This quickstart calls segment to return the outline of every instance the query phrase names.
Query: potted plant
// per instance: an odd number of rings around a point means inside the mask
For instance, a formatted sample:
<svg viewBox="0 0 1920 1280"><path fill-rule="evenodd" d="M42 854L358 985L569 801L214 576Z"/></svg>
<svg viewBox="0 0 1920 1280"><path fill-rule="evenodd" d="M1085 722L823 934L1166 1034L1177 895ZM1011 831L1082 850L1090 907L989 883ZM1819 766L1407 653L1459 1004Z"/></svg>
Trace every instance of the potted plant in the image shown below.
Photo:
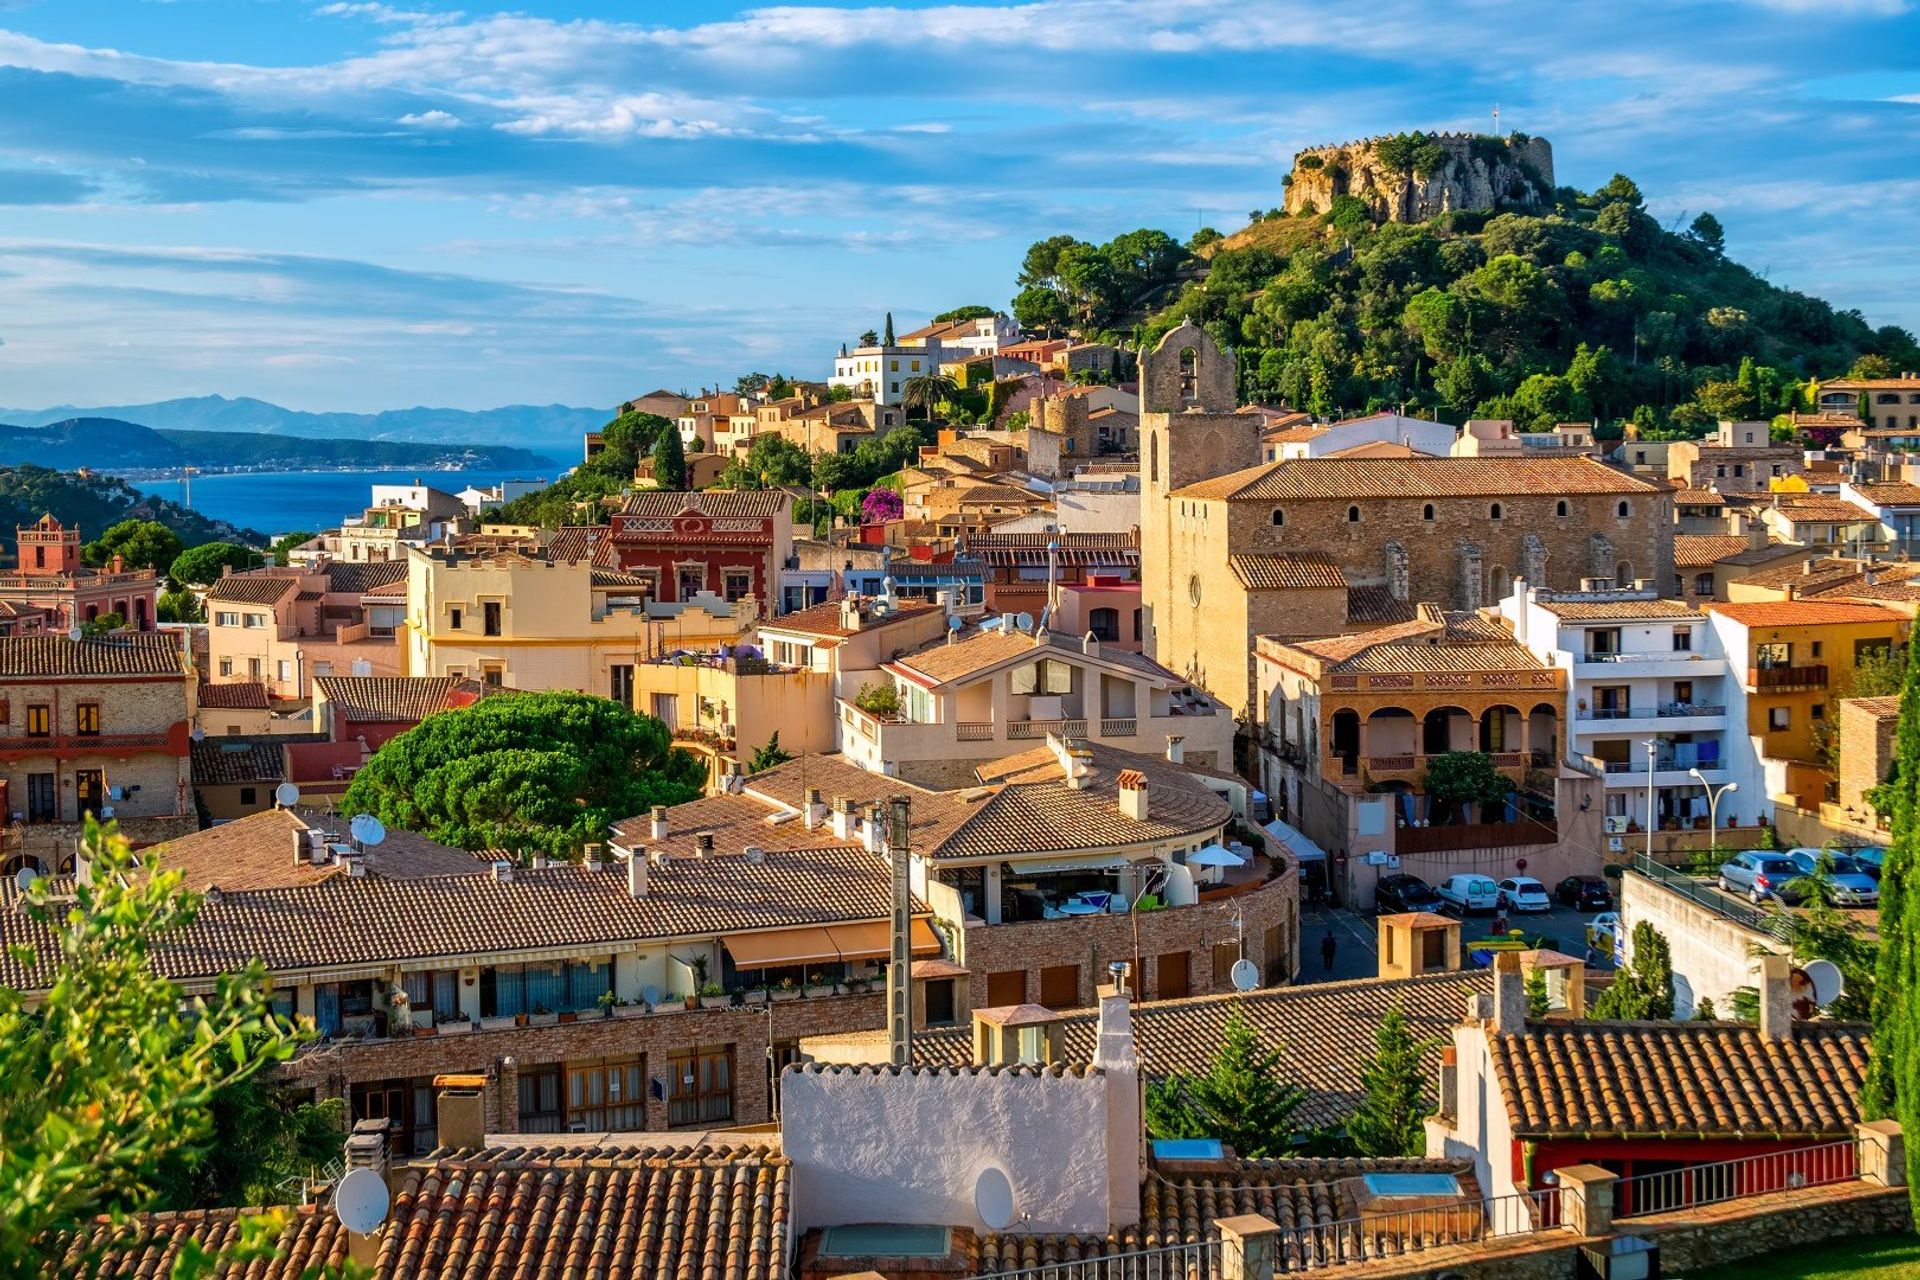
<svg viewBox="0 0 1920 1280"><path fill-rule="evenodd" d="M791 975L783 978L770 989L770 999L775 1002L784 1002L798 999L801 993L798 985Z"/></svg>
<svg viewBox="0 0 1920 1280"><path fill-rule="evenodd" d="M600 1017L605 1018L611 1016L611 1012L621 1002L613 990L609 989L601 994L596 1001Z"/></svg>
<svg viewBox="0 0 1920 1280"><path fill-rule="evenodd" d="M700 987L698 994L699 1007L709 1009L723 1007L731 1002L731 997L719 983L707 982Z"/></svg>
<svg viewBox="0 0 1920 1280"><path fill-rule="evenodd" d="M763 985L744 989L740 992L742 1004L751 1007L757 1007L765 1005L769 999L769 993L766 986Z"/></svg>
<svg viewBox="0 0 1920 1280"><path fill-rule="evenodd" d="M831 980L818 973L808 975L804 994L809 998L830 996L835 993L836 984Z"/></svg>
<svg viewBox="0 0 1920 1280"><path fill-rule="evenodd" d="M439 1024L439 1034L444 1036L473 1033L474 1026L465 1013L455 1011Z"/></svg>
<svg viewBox="0 0 1920 1280"><path fill-rule="evenodd" d="M527 1018L528 1025L552 1025L558 1022L558 1015L543 1004L536 1004Z"/></svg>
<svg viewBox="0 0 1920 1280"><path fill-rule="evenodd" d="M641 1017L648 1013L649 1009L644 1000L634 1000L618 999L610 1011L612 1017L618 1019Z"/></svg>
<svg viewBox="0 0 1920 1280"><path fill-rule="evenodd" d="M519 1025L519 1016L512 1014L482 1016L479 1021L479 1029L487 1031L512 1029Z"/></svg>

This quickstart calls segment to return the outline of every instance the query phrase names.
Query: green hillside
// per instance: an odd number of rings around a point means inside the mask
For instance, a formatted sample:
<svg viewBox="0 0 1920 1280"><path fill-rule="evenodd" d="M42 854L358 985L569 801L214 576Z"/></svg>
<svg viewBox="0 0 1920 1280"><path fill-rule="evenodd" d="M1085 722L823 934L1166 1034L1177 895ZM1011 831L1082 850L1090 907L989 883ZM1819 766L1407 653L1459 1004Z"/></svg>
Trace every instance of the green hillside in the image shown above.
<svg viewBox="0 0 1920 1280"><path fill-rule="evenodd" d="M1719 221L1704 213L1683 233L1666 232L1644 211L1641 193L1629 179L1619 176L1591 194L1561 187L1548 213L1451 214L1423 223L1374 225L1360 201L1341 196L1328 214L1290 218L1274 210L1230 238L1205 229L1182 247L1156 232L1135 232L1102 246L1059 237L1033 245L1023 265L1017 306L1028 315L1148 343L1189 317L1236 351L1243 397L1336 416L1396 407L1455 421L1468 417L1510 417L1527 429L1548 429L1555 421L1597 418L1610 428L1627 418L1654 432L1693 433L1719 417L1770 417L1800 405L1806 379L1920 367L1913 334L1772 284L1725 256ZM1149 312L1133 304L1172 292L1172 301Z"/></svg>
<svg viewBox="0 0 1920 1280"><path fill-rule="evenodd" d="M112 524L127 518L151 519L168 526L188 547L212 541L229 540L264 547L270 541L265 534L206 517L174 503L142 493L115 477L57 471L33 465L0 468L0 547L4 547L4 560L12 561L14 529L50 512L65 525L78 524L85 539L92 540Z"/></svg>

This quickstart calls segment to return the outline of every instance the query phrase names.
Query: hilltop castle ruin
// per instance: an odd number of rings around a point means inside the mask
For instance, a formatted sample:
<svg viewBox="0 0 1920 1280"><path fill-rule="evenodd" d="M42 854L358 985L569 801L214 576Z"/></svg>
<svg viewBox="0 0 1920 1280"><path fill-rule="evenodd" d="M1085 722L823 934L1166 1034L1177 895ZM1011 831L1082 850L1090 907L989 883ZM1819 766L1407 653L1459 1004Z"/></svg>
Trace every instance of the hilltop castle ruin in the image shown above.
<svg viewBox="0 0 1920 1280"><path fill-rule="evenodd" d="M1454 210L1540 209L1551 202L1554 185L1552 150L1548 140L1517 133L1504 137L1455 133L1408 133L1310 148L1295 154L1282 205L1289 215L1329 212L1337 196L1350 195L1367 202L1375 221L1417 222Z"/></svg>

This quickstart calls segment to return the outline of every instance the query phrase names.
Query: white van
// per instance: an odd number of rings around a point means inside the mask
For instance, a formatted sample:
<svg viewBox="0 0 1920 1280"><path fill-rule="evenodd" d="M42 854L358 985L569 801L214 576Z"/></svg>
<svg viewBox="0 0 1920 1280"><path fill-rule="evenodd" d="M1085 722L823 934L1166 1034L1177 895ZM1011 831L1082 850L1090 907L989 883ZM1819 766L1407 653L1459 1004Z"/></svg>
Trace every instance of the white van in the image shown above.
<svg viewBox="0 0 1920 1280"><path fill-rule="evenodd" d="M1460 915L1483 911L1490 913L1498 909L1500 893L1497 883L1486 875L1467 873L1449 877L1436 888L1443 901L1444 908Z"/></svg>

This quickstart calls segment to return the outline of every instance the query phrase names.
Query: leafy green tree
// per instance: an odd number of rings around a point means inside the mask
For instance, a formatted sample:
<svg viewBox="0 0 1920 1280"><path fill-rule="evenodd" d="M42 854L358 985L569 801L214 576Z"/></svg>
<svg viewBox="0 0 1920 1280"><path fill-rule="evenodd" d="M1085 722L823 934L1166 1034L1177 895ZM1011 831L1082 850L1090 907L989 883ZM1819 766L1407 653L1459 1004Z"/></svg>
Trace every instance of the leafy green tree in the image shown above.
<svg viewBox="0 0 1920 1280"><path fill-rule="evenodd" d="M904 402L909 410L919 408L925 416L939 401L950 400L958 390L957 384L951 376L937 371L909 377L903 385Z"/></svg>
<svg viewBox="0 0 1920 1280"><path fill-rule="evenodd" d="M284 567L290 563L290 553L313 538L314 534L310 532L291 532L283 535L272 543L270 553L273 564Z"/></svg>
<svg viewBox="0 0 1920 1280"><path fill-rule="evenodd" d="M862 347L873 347L880 345L880 337L874 330L866 330L859 336L858 345Z"/></svg>
<svg viewBox="0 0 1920 1280"><path fill-rule="evenodd" d="M1626 385L1624 372L1608 347L1603 344L1593 348L1583 342L1578 344L1567 369L1566 380L1573 392L1588 410L1601 417L1609 417Z"/></svg>
<svg viewBox="0 0 1920 1280"><path fill-rule="evenodd" d="M735 457L722 472L719 481L720 487L736 489L760 489L789 485L808 485L812 477L812 461L800 446L779 435L764 433L754 436L745 455Z"/></svg>
<svg viewBox="0 0 1920 1280"><path fill-rule="evenodd" d="M755 371L736 378L735 389L736 394L744 396L754 395L766 390L774 380L771 374Z"/></svg>
<svg viewBox="0 0 1920 1280"><path fill-rule="evenodd" d="M900 713L901 703L897 689L892 683L868 682L862 684L855 696L854 702L857 707L877 717L888 718L896 716Z"/></svg>
<svg viewBox="0 0 1920 1280"><path fill-rule="evenodd" d="M969 304L942 312L934 316L932 322L936 324L954 323L964 321L990 318L996 314L992 307L976 304Z"/></svg>
<svg viewBox="0 0 1920 1280"><path fill-rule="evenodd" d="M1511 399L1516 425L1520 430L1532 432L1549 431L1559 422L1574 420L1581 406L1579 398L1568 379L1557 375L1535 374L1525 379L1515 390Z"/></svg>
<svg viewBox="0 0 1920 1280"><path fill-rule="evenodd" d="M1162 1081L1148 1083L1146 1098L1146 1123L1151 1137L1165 1139L1207 1137L1219 1139L1241 1157L1270 1158L1286 1155L1298 1136L1294 1118L1307 1093L1299 1083L1283 1083L1285 1072L1279 1053L1262 1048L1254 1026L1237 1006L1228 1015L1220 1048L1207 1073L1191 1078L1174 1073Z"/></svg>
<svg viewBox="0 0 1920 1280"><path fill-rule="evenodd" d="M686 453L678 429L662 432L655 443L652 451L653 477L658 487L671 490L685 489L687 482Z"/></svg>
<svg viewBox="0 0 1920 1280"><path fill-rule="evenodd" d="M126 626L125 616L118 612L108 612L82 624L82 633L89 637L96 637L121 630Z"/></svg>
<svg viewBox="0 0 1920 1280"><path fill-rule="evenodd" d="M1751 418L1758 406L1749 390L1741 386L1737 381L1710 380L1701 384L1695 394L1695 402L1703 414L1713 421L1739 421Z"/></svg>
<svg viewBox="0 0 1920 1280"><path fill-rule="evenodd" d="M1057 290L1040 286L1030 286L1019 293L1013 300L1012 307L1015 320L1024 330L1042 333L1050 336L1066 329L1069 320L1065 300Z"/></svg>
<svg viewBox="0 0 1920 1280"><path fill-rule="evenodd" d="M1470 353L1451 360L1437 371L1435 377L1435 389L1443 404L1458 409L1467 408L1479 402L1490 393L1495 383L1495 371L1486 357L1477 353Z"/></svg>
<svg viewBox="0 0 1920 1280"><path fill-rule="evenodd" d="M1425 1151L1425 1119L1435 1111L1425 1058L1438 1041L1415 1039L1403 1009L1397 1006L1389 1009L1375 1029L1375 1052L1361 1067L1363 1096L1345 1131L1357 1155L1372 1158L1421 1156Z"/></svg>
<svg viewBox="0 0 1920 1280"><path fill-rule="evenodd" d="M1466 804L1478 805L1483 814L1505 802L1513 790L1513 782L1495 768L1491 755L1484 752L1451 752L1430 759L1424 785L1427 795L1456 812L1464 813Z"/></svg>
<svg viewBox="0 0 1920 1280"><path fill-rule="evenodd" d="M1920 965L1920 915L1913 898L1917 848L1920 844L1920 663L1909 663L1902 692L1891 791L1891 841L1882 867L1878 928L1880 944L1871 1009L1873 1028L1872 1051L1862 1105L1866 1118L1897 1118L1908 1131L1920 1132ZM1920 1215L1920 1152L1909 1152L1907 1179L1916 1212Z"/></svg>
<svg viewBox="0 0 1920 1280"><path fill-rule="evenodd" d="M1203 226L1197 230L1188 239L1186 247L1190 253L1197 254L1224 239L1223 234L1211 226Z"/></svg>
<svg viewBox="0 0 1920 1280"><path fill-rule="evenodd" d="M1904 685L1911 651L1908 645L1870 646L1858 652L1851 670L1835 663L1836 671L1831 681L1829 701L1835 711L1814 727L1813 738L1816 751L1828 768L1839 769L1843 716L1838 712L1843 699L1892 696L1899 693Z"/></svg>
<svg viewBox="0 0 1920 1280"><path fill-rule="evenodd" d="M265 558L258 550L233 542L212 542L189 548L173 560L168 575L177 583L201 586L211 585L222 576L222 569L229 567L237 571L262 565Z"/></svg>
<svg viewBox="0 0 1920 1280"><path fill-rule="evenodd" d="M212 1206L247 1206L297 1203L300 1180L314 1176L339 1156L348 1118L345 1099L306 1100L261 1074L223 1087L212 1099L213 1136L201 1151L175 1157L163 1178L163 1207L176 1210Z"/></svg>
<svg viewBox="0 0 1920 1280"><path fill-rule="evenodd" d="M1670 947L1665 937L1650 922L1642 920L1635 925L1631 937L1632 957L1628 966L1617 970L1613 982L1591 1006L1589 1016L1596 1020L1654 1021L1671 1019L1674 1011L1673 978Z"/></svg>
<svg viewBox="0 0 1920 1280"><path fill-rule="evenodd" d="M1693 219L1689 226L1688 236L1718 257L1724 254L1725 246L1725 236L1724 229L1717 217L1710 212L1703 211Z"/></svg>
<svg viewBox="0 0 1920 1280"><path fill-rule="evenodd" d="M178 589L168 589L161 592L156 602L156 617L158 621L170 623L200 623L206 621L206 613L198 597L189 591Z"/></svg>
<svg viewBox="0 0 1920 1280"><path fill-rule="evenodd" d="M216 1099L292 1054L299 1034L271 1013L268 976L258 961L217 979L210 993L189 999L178 984L160 975L153 960L160 943L192 925L200 900L183 889L180 875L163 868L136 872L129 844L111 825L102 828L89 819L81 842L94 870L90 883L74 883L71 902L56 900L46 880L37 880L24 896L24 911L43 927L43 952L17 962L42 967L34 983L45 991L32 1000L20 988L0 987L0 1071L12 1085L0 1093L0 1198L0 1275L42 1275L60 1237L73 1238L99 1214L146 1210L163 1201L176 1162L204 1153L216 1134ZM250 1231L249 1248L277 1233L282 1219Z"/></svg>
<svg viewBox="0 0 1920 1280"><path fill-rule="evenodd" d="M126 519L107 528L96 541L86 544L81 551L85 564L98 567L108 565L117 553L129 568L149 568L165 572L184 549L181 539L167 526L152 520Z"/></svg>
<svg viewBox="0 0 1920 1280"><path fill-rule="evenodd" d="M696 758L674 748L662 722L604 698L571 693L523 693L487 699L465 708L436 714L382 746L355 776L343 802L349 810L370 812L397 829L415 831L447 844L474 850L495 849L576 857L587 842L603 839L608 826L660 804L675 804L699 797L706 771Z"/></svg>
<svg viewBox="0 0 1920 1280"><path fill-rule="evenodd" d="M791 761L794 756L782 748L779 741L779 733L776 729L772 734L767 743L755 750L747 766L747 773L757 773Z"/></svg>

